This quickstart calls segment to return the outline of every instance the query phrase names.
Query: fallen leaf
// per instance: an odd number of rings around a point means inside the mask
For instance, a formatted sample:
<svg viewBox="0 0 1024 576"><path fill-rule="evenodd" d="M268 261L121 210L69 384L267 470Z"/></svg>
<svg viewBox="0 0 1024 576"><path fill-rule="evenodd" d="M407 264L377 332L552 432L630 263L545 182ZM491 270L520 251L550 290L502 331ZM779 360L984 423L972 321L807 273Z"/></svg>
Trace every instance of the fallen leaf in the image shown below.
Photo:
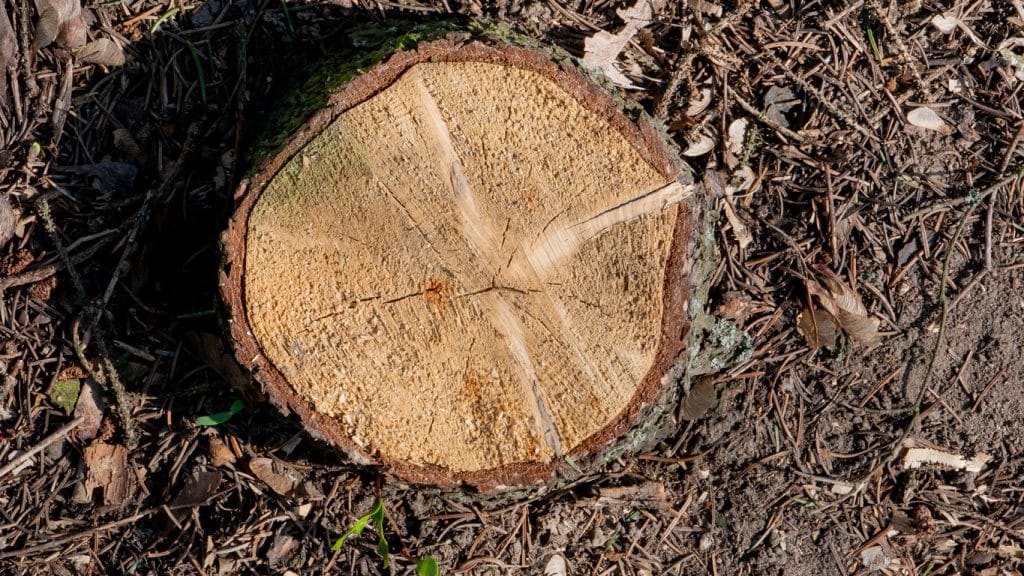
<svg viewBox="0 0 1024 576"><path fill-rule="evenodd" d="M872 546L861 551L861 561L865 568L871 571L878 571L890 565L892 560L888 557L880 546Z"/></svg>
<svg viewBox="0 0 1024 576"><path fill-rule="evenodd" d="M105 404L97 384L92 378L86 378L81 388L74 410L75 416L83 419L77 430L76 435L79 440L86 441L96 438L102 423Z"/></svg>
<svg viewBox="0 0 1024 576"><path fill-rule="evenodd" d="M688 147L683 151L682 155L689 157L697 157L702 156L712 151L716 144L715 138L702 131L698 135L694 141L688 141Z"/></svg>
<svg viewBox="0 0 1024 576"><path fill-rule="evenodd" d="M765 114L769 119L786 128L790 127L786 114L788 111L800 103L800 101L789 87L772 86L764 96Z"/></svg>
<svg viewBox="0 0 1024 576"><path fill-rule="evenodd" d="M0 195L0 247L2 247L14 236L16 227L18 222L18 216L15 212L6 195ZM6 76L4 71L0 69L0 75Z"/></svg>
<svg viewBox="0 0 1024 576"><path fill-rule="evenodd" d="M950 34L957 29L959 21L956 17L948 14L936 14L931 20L932 25L940 32L944 34Z"/></svg>
<svg viewBox="0 0 1024 576"><path fill-rule="evenodd" d="M702 88L696 95L691 97L685 112L686 116L695 117L708 108L711 103L711 99L712 93L710 88Z"/></svg>
<svg viewBox="0 0 1024 576"><path fill-rule="evenodd" d="M107 38L101 38L87 44L79 51L78 56L82 61L106 66L119 66L125 64L125 55L121 46L116 43L112 40Z"/></svg>
<svg viewBox="0 0 1024 576"><path fill-rule="evenodd" d="M748 124L748 119L742 118L733 121L728 127L726 141L726 152L725 156L726 164L730 169L736 168L744 151L745 140Z"/></svg>
<svg viewBox="0 0 1024 576"><path fill-rule="evenodd" d="M211 462L214 466L221 467L237 462L234 454L224 441L215 435L208 438L208 447L211 459Z"/></svg>
<svg viewBox="0 0 1024 576"><path fill-rule="evenodd" d="M905 448L902 456L904 469L917 469L923 465L930 464L951 470L978 473L991 458L988 454L978 453L974 458L966 459L960 454L951 453L931 448Z"/></svg>
<svg viewBox="0 0 1024 576"><path fill-rule="evenodd" d="M631 8L617 10L617 14L626 23L621 31L615 34L604 31L599 31L585 40L583 64L591 70L600 71L611 81L619 87L632 89L638 88L620 70L616 61L618 57L627 44L640 29L650 24L653 14L653 7L650 0L638 0Z"/></svg>
<svg viewBox="0 0 1024 576"><path fill-rule="evenodd" d="M272 545L267 554L267 562L271 568L276 568L287 563L297 551L301 542L283 529L275 535Z"/></svg>
<svg viewBox="0 0 1024 576"><path fill-rule="evenodd" d="M249 468L252 473L278 494L284 496L289 496L301 480L301 476L294 470L269 458L255 458L249 461Z"/></svg>
<svg viewBox="0 0 1024 576"><path fill-rule="evenodd" d="M113 141L115 148L127 155L135 164L141 164L145 158L142 148L129 130L125 128L118 128L113 131Z"/></svg>
<svg viewBox="0 0 1024 576"><path fill-rule="evenodd" d="M104 505L121 505L127 497L129 485L129 477L127 471L127 461L128 451L124 446L101 443L94 443L84 449L84 462L87 473L84 485L87 500L91 501L96 489L102 489L102 498Z"/></svg>
<svg viewBox="0 0 1024 576"><path fill-rule="evenodd" d="M192 507L204 504L215 495L223 477L220 471L202 470L195 473L187 479L181 491L171 503L171 507Z"/></svg>
<svg viewBox="0 0 1024 576"><path fill-rule="evenodd" d="M831 348L836 345L839 332L839 324L833 315L822 309L811 310L805 307L797 316L797 325L798 329L811 349L817 349L822 347Z"/></svg>
<svg viewBox="0 0 1024 576"><path fill-rule="evenodd" d="M920 107L910 111L907 115L907 120L911 125L925 129L937 131L946 135L950 134L953 130L938 115L935 111L928 107Z"/></svg>
<svg viewBox="0 0 1024 576"><path fill-rule="evenodd" d="M1024 57L1012 51L1012 48L1020 48L1024 43L1024 39L1016 37L1003 41L997 48L997 52L1002 60L1012 68L1014 78L1020 81L1024 81ZM1001 64L995 61L994 65L998 66Z"/></svg>
<svg viewBox="0 0 1024 576"><path fill-rule="evenodd" d="M6 10L6 2L0 2L0 103L8 103L7 84L7 71L16 69L18 62L16 57L18 52L15 34ZM0 240L0 246L4 243Z"/></svg>
<svg viewBox="0 0 1024 576"><path fill-rule="evenodd" d="M741 322L747 318L752 310L752 300L749 295L738 291L730 291L723 294L723 301L716 309L715 313L717 316L727 318Z"/></svg>
<svg viewBox="0 0 1024 576"><path fill-rule="evenodd" d="M819 305L836 319L842 329L856 342L870 348L879 345L881 338L878 332L880 321L876 318L869 316L858 294L829 269L823 266L816 266L815 270L818 274L818 281L809 278L806 283L809 294L816 299Z"/></svg>
<svg viewBox="0 0 1024 576"><path fill-rule="evenodd" d="M692 421L700 418L710 410L717 402L717 391L712 377L701 377L694 383L681 404L681 415L682 419Z"/></svg>
<svg viewBox="0 0 1024 576"><path fill-rule="evenodd" d="M39 17L36 27L33 45L36 49L43 48L56 41L61 46L69 48L78 48L85 44L87 39L87 25L83 16L80 0L35 0L35 5Z"/></svg>
<svg viewBox="0 0 1024 576"><path fill-rule="evenodd" d="M555 552L545 565L544 572L544 576L568 576L566 558L560 553Z"/></svg>
<svg viewBox="0 0 1024 576"><path fill-rule="evenodd" d="M734 171L729 182L724 187L724 210L740 248L744 251L753 241L753 236L745 222L738 215L735 208L735 196L748 191L757 178L749 166L745 165Z"/></svg>

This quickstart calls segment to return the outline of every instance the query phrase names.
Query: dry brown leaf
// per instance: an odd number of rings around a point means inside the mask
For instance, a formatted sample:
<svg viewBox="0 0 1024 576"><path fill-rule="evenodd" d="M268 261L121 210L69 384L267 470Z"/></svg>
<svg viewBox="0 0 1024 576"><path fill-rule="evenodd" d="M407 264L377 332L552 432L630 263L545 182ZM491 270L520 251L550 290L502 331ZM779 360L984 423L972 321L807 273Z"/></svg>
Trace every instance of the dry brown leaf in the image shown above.
<svg viewBox="0 0 1024 576"><path fill-rule="evenodd" d="M790 127L786 114L790 110L801 102L790 88L782 86L772 86L767 92L764 97L765 113L769 119L786 128Z"/></svg>
<svg viewBox="0 0 1024 576"><path fill-rule="evenodd" d="M681 417L685 420L695 420L700 418L705 414L717 403L717 392L713 378L707 377L700 377L693 385L681 404Z"/></svg>
<svg viewBox="0 0 1024 576"><path fill-rule="evenodd" d="M189 477L181 491L172 502L172 507L189 507L202 505L215 495L224 475L219 471L202 470L195 473Z"/></svg>
<svg viewBox="0 0 1024 576"><path fill-rule="evenodd" d="M83 419L77 430L76 434L79 440L86 441L96 438L102 423L105 404L97 383L91 378L85 378L83 382L74 410L74 415Z"/></svg>
<svg viewBox="0 0 1024 576"><path fill-rule="evenodd" d="M106 66L119 66L125 64L125 55L121 46L112 40L107 38L101 38L85 45L78 54L79 57L82 61Z"/></svg>
<svg viewBox="0 0 1024 576"><path fill-rule="evenodd" d="M220 467L235 463L236 459L233 453L223 440L216 436L210 436L208 439L208 446L211 459L211 463L215 466Z"/></svg>
<svg viewBox="0 0 1024 576"><path fill-rule="evenodd" d="M879 345L881 338L878 332L880 324L878 319L868 315L859 295L828 268L823 266L815 266L819 281L807 280L807 290L817 301L819 305L836 319L842 329L856 342L870 348Z"/></svg>
<svg viewBox="0 0 1024 576"><path fill-rule="evenodd" d="M0 249L14 236L16 227L18 221L18 217L6 195L0 195ZM4 73L1 69L0 73Z"/></svg>
<svg viewBox="0 0 1024 576"><path fill-rule="evenodd" d="M267 560L271 568L276 568L280 566L285 565L298 550L300 544L299 540L290 534L285 529L281 529L275 536L272 544L267 553Z"/></svg>
<svg viewBox="0 0 1024 576"><path fill-rule="evenodd" d="M810 348L815 349L823 347L830 348L835 346L839 332L839 323L831 313L821 309L811 310L805 307L797 316L797 327Z"/></svg>
<svg viewBox="0 0 1024 576"><path fill-rule="evenodd" d="M36 9L39 16L36 27L33 44L36 49L43 48L56 41L59 45L69 48L77 48L83 46L87 39L87 25L83 16L80 0L35 0Z"/></svg>
<svg viewBox="0 0 1024 576"><path fill-rule="evenodd" d="M653 8L650 0L638 0L631 8L617 10L617 14L626 24L620 32L614 34L601 30L585 40L583 64L592 70L600 71L611 81L619 87L632 89L638 88L620 70L616 61L618 57L627 44L640 29L650 24L653 14Z"/></svg>
<svg viewBox="0 0 1024 576"><path fill-rule="evenodd" d="M255 458L249 461L249 468L252 473L278 494L284 496L290 495L301 480L301 476L294 470L269 458Z"/></svg>
<svg viewBox="0 0 1024 576"><path fill-rule="evenodd" d="M722 295L723 302L715 309L715 315L741 322L747 318L751 313L754 307L750 295L739 291L729 291Z"/></svg>
<svg viewBox="0 0 1024 576"><path fill-rule="evenodd" d="M7 88L7 71L17 69L17 43L14 31L6 10L6 6L4 2L0 2L0 103L7 103L8 99Z"/></svg>
<svg viewBox="0 0 1024 576"><path fill-rule="evenodd" d="M907 120L911 125L925 129L937 131L947 135L953 132L951 128L935 111L928 107L920 107L910 111L907 115Z"/></svg>

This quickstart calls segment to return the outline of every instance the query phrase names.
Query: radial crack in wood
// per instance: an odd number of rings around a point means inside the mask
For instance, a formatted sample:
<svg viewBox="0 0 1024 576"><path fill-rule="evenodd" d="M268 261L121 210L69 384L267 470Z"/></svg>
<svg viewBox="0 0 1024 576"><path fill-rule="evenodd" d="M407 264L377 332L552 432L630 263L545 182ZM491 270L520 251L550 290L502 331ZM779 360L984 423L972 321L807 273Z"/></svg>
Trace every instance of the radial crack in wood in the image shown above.
<svg viewBox="0 0 1024 576"><path fill-rule="evenodd" d="M612 106L611 99L576 72L555 66L536 52L519 48L439 43L397 56L344 89L333 101L347 104L322 113L252 180L227 236L230 269L225 283L240 357L252 366L278 402L297 410L310 428L415 480L471 482L480 486L545 479L564 456L587 455L612 441L664 388L662 378L685 344L690 279L677 269L691 248L693 211L685 202L694 189L677 181L672 157L652 130L634 125Z"/></svg>

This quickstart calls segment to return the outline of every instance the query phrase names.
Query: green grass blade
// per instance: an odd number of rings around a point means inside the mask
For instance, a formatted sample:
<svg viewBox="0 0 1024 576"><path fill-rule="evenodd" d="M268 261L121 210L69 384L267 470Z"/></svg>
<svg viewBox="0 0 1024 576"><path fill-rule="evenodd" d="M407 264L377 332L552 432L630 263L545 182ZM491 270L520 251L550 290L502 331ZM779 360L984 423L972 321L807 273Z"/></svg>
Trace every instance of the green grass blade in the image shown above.
<svg viewBox="0 0 1024 576"><path fill-rule="evenodd" d="M204 70L195 45L191 42L187 42L187 45L196 66L202 102L205 104L207 103L207 93L205 75Z"/></svg>

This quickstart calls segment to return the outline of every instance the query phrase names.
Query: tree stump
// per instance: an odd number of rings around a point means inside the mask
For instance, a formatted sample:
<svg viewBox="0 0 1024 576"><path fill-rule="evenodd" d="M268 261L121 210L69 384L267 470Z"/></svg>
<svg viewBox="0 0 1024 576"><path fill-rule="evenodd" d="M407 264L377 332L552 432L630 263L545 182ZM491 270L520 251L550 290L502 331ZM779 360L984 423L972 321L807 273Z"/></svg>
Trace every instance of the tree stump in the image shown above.
<svg viewBox="0 0 1024 576"><path fill-rule="evenodd" d="M311 432L342 448L359 462L379 464L407 481L447 486L466 484L485 490L547 482L559 467L584 465L617 444L666 398L674 398L679 379L667 376L674 363L685 362L702 274L695 269L702 231L692 178L648 120L633 121L616 106L616 99L568 62L550 52L488 37L435 40L394 54L341 87L239 190L240 202L225 235L226 266L222 280L236 353L279 407L296 412Z"/></svg>

